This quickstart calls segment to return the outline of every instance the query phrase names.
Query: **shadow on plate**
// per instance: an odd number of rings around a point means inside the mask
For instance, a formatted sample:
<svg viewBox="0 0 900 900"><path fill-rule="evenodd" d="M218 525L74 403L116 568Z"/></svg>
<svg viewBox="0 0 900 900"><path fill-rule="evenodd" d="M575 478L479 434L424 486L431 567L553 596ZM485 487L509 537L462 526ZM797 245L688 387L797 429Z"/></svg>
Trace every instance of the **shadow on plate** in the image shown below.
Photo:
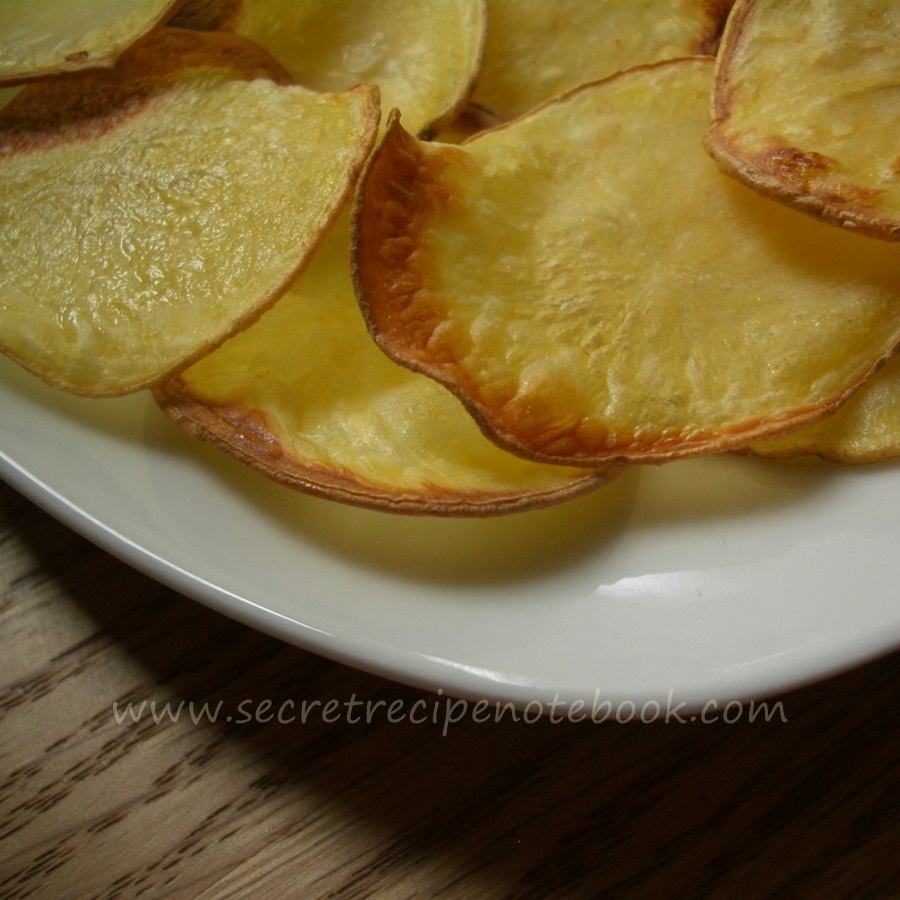
<svg viewBox="0 0 900 900"><path fill-rule="evenodd" d="M590 495L549 508L485 519L453 519L385 514L309 497L270 482L214 448L193 440L168 421L148 392L102 400L75 397L52 388L7 359L0 362L3 381L27 407L34 407L86 429L196 465L198 478L212 478L298 540L347 563L412 579L463 585L505 584L547 576L586 560L606 558L623 533L690 526L702 528L738 518L761 516L803 504L841 479L863 477L892 463L856 469L812 461L777 462L732 454L659 466L637 467Z"/></svg>
<svg viewBox="0 0 900 900"><path fill-rule="evenodd" d="M80 397L53 387L11 360L0 355L0 377L3 386L13 392L15 399L76 424L79 428L97 430L121 440L140 444L143 440L146 409L155 405L148 391L142 391L120 397L96 398Z"/></svg>
<svg viewBox="0 0 900 900"><path fill-rule="evenodd" d="M77 425L178 459L197 468L197 478L211 478L300 541L347 563L412 579L461 585L505 584L547 576L585 560L596 561L610 555L618 539L627 531L711 526L737 518L764 516L803 504L841 479L863 477L892 463L856 469L812 461L777 462L730 454L660 466L637 467L590 495L554 507L486 519L459 519L390 515L308 497L266 480L213 448L193 440L168 421L147 392L119 398L98 400L75 397L52 388L7 359L0 360L2 379L26 404Z"/></svg>
<svg viewBox="0 0 900 900"><path fill-rule="evenodd" d="M147 411L145 442L156 452L163 453L195 468L197 478L213 478L249 508L271 521L279 531L294 535L297 540L346 563L410 579L457 584L483 585L539 577L570 566L580 559L606 552L624 528L637 486L635 471L590 494L549 508L486 518L452 518L394 514L370 510L306 495L270 481L212 446L192 439L167 420L159 410Z"/></svg>
<svg viewBox="0 0 900 900"><path fill-rule="evenodd" d="M197 469L197 477L213 478L252 509L301 542L348 564L424 582L479 586L502 585L544 577L587 561L596 562L610 556L621 537L629 530L677 528L679 524L703 527L742 517L771 515L776 510L802 505L833 482L844 470L838 466L810 463L779 463L731 454L658 466L634 467L612 483L584 497L544 509L485 519L459 519L398 515L367 510L304 495L269 481L211 446L196 441L177 429L155 408L147 412L145 443Z"/></svg>

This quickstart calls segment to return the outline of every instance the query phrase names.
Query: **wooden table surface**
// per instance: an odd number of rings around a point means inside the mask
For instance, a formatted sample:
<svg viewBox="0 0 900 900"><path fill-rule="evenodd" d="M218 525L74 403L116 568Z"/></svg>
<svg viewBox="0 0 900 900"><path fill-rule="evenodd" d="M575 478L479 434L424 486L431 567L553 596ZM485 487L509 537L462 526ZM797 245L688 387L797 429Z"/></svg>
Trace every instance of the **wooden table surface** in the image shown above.
<svg viewBox="0 0 900 900"><path fill-rule="evenodd" d="M784 715L732 724L517 722L440 724L392 723L380 714L369 723L325 722L321 716L281 723L257 712L262 699L271 700L270 717L288 700L338 698L426 705L435 697L338 665L255 632L167 589L110 557L0 483L0 684L0 898L160 898L558 897L900 897L900 777L900 653L779 698ZM220 705L220 715L119 721L128 701Z"/></svg>

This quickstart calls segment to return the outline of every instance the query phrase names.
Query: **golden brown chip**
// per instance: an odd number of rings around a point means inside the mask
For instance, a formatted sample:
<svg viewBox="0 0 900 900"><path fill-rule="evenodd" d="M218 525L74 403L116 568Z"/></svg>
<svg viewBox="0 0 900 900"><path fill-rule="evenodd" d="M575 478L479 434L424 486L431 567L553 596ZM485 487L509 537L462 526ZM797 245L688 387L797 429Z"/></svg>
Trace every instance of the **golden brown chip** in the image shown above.
<svg viewBox="0 0 900 900"><path fill-rule="evenodd" d="M505 119L516 117L550 98L586 82L602 79L620 70L675 57L714 53L732 0L488 0L488 31L482 68L473 100Z"/></svg>
<svg viewBox="0 0 900 900"><path fill-rule="evenodd" d="M834 224L892 242L900 239L900 4L893 0L740 0L734 10L722 43L713 99L713 119L706 145L723 170L764 194Z"/></svg>
<svg viewBox="0 0 900 900"><path fill-rule="evenodd" d="M476 137L460 147L415 141L394 120L369 166L356 203L356 290L376 341L396 360L433 376L456 392L499 444L534 458L580 465L605 464L614 458L647 463L731 449L813 422L841 402L900 342L900 259L892 245L843 232L768 201L719 172L703 151L713 62L695 58L636 69L573 92L530 115Z"/></svg>
<svg viewBox="0 0 900 900"><path fill-rule="evenodd" d="M124 56L114 73L92 73L26 86L0 114L0 349L52 384L77 393L96 396L122 393L150 385L202 354L251 321L286 289L344 204L378 130L377 89L362 88L342 94L320 95L287 83L288 77L265 53L238 36L166 29Z"/></svg>
<svg viewBox="0 0 900 900"><path fill-rule="evenodd" d="M480 64L485 28L485 0L441 0L427 3L420 0L189 0L174 22L187 27L230 30L254 41L281 62L299 83L318 91L339 92L362 82L378 85L384 111L400 108L406 128L420 134L449 122L464 105L472 89Z"/></svg>
<svg viewBox="0 0 900 900"><path fill-rule="evenodd" d="M577 496L608 482L614 473L541 465L516 458L490 443L456 400L433 381L390 362L372 343L354 298L349 269L349 229L344 218L295 285L260 321L154 391L162 408L187 431L214 444L274 480L307 493L362 506L402 513L485 516L544 506Z"/></svg>
<svg viewBox="0 0 900 900"><path fill-rule="evenodd" d="M834 413L811 426L773 440L751 445L749 450L756 455L776 459L785 459L801 456L817 456L829 461L850 464L873 463L900 456L900 357L895 356Z"/></svg>
<svg viewBox="0 0 900 900"><path fill-rule="evenodd" d="M182 0L93 0L87 3L78 3L73 0L4 0L0 5L0 83L17 83L45 76L96 68L111 67L123 51L174 14Z"/></svg>

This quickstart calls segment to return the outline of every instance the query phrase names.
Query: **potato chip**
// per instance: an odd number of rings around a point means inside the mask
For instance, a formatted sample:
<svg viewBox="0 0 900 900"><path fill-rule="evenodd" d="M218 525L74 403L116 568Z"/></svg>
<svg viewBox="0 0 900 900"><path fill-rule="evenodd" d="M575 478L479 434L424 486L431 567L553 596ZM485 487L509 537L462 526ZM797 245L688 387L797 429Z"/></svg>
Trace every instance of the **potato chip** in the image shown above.
<svg viewBox="0 0 900 900"><path fill-rule="evenodd" d="M174 14L181 0L93 0L89 3L78 3L71 0L4 0L0 5L0 83L16 83L50 75L95 68L111 67L124 50Z"/></svg>
<svg viewBox="0 0 900 900"><path fill-rule="evenodd" d="M554 0L488 0L488 30L481 73L473 99L502 118L514 118L555 95L634 66L676 57L714 53L732 0Z"/></svg>
<svg viewBox="0 0 900 900"><path fill-rule="evenodd" d="M288 76L262 51L240 37L165 28L125 56L114 73L89 73L27 86L0 113L0 349L50 383L76 393L97 396L124 393L153 384L204 353L254 319L286 289L343 206L378 130L377 89L364 87L343 94L320 95L288 83Z"/></svg>
<svg viewBox="0 0 900 900"><path fill-rule="evenodd" d="M828 412L863 381L900 341L900 258L892 245L843 232L769 201L719 172L702 149L714 61L698 57L628 71L549 103L536 112L455 147L416 141L394 119L367 167L355 210L356 286L361 307L378 342L393 358L444 383L461 397L488 432L505 447L533 458L577 465L603 465L615 459L649 463L731 449L810 423Z"/></svg>
<svg viewBox="0 0 900 900"><path fill-rule="evenodd" d="M800 456L816 456L831 462L854 464L874 463L900 456L900 356L895 356L834 413L811 426L776 439L751 445L748 449L755 455L775 459L787 459Z"/></svg>
<svg viewBox="0 0 900 900"><path fill-rule="evenodd" d="M355 300L349 270L349 228L344 218L295 285L260 321L154 391L162 408L189 433L209 441L274 480L304 492L356 505L403 513L488 516L552 504L584 493L608 482L614 473L543 465L516 458L488 442L457 400L433 381L394 364L379 351L369 337Z"/></svg>
<svg viewBox="0 0 900 900"><path fill-rule="evenodd" d="M740 0L735 8L722 44L713 98L713 121L706 145L722 169L763 194L837 225L885 240L900 241L900 4L893 0Z"/></svg>
<svg viewBox="0 0 900 900"><path fill-rule="evenodd" d="M422 134L451 120L467 101L480 65L485 25L484 0L246 0L190 0L173 22L191 28L230 30L247 37L271 53L299 83L318 91L339 92L360 83L376 84L381 92L383 110L400 109L407 129Z"/></svg>

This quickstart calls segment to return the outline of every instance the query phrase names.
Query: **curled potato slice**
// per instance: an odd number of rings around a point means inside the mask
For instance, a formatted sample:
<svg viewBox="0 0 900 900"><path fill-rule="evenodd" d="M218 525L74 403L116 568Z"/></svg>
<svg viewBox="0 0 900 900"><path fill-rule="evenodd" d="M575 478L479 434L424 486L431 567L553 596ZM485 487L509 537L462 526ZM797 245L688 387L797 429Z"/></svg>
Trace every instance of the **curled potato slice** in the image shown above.
<svg viewBox="0 0 900 900"><path fill-rule="evenodd" d="M372 343L354 298L349 269L349 228L343 218L294 287L256 323L153 392L161 407L188 432L210 442L274 480L307 493L362 506L395 512L456 516L487 516L544 506L577 496L605 484L615 473L536 464L505 453L485 438L457 400L431 380L392 363Z"/></svg>
<svg viewBox="0 0 900 900"><path fill-rule="evenodd" d="M900 357L895 356L834 413L811 426L772 440L751 445L748 449L755 455L775 459L786 459L801 456L817 456L829 461L850 464L873 463L900 456Z"/></svg>
<svg viewBox="0 0 900 900"><path fill-rule="evenodd" d="M606 464L615 459L647 463L731 449L810 423L830 411L868 376L900 341L900 258L891 245L833 229L763 198L719 172L703 150L713 61L698 57L634 69L567 95L510 124L488 131L458 147L416 141L394 120L370 162L356 198L355 277L360 306L379 345L397 361L434 377L460 396L488 433L504 447L537 459L580 465Z"/></svg>
<svg viewBox="0 0 900 900"><path fill-rule="evenodd" d="M551 0L488 0L488 30L482 66L473 100L505 119L516 117L551 97L589 81L597 80L633 66L676 57L713 53L733 0Z"/></svg>
<svg viewBox="0 0 900 900"><path fill-rule="evenodd" d="M93 0L89 3L77 3L72 0L4 0L0 5L0 83L15 83L49 75L101 67L111 67L122 51L174 14L182 0Z"/></svg>
<svg viewBox="0 0 900 900"><path fill-rule="evenodd" d="M713 97L713 120L706 145L723 170L765 195L833 223L883 240L900 241L900 7L895 0L738 0L723 39Z"/></svg>
<svg viewBox="0 0 900 900"><path fill-rule="evenodd" d="M189 0L174 22L185 27L228 30L245 36L270 52L300 84L319 91L338 92L360 83L376 84L380 88L383 109L400 108L405 126L414 133L423 133L450 121L464 105L472 89L480 65L485 26L484 0L255 0Z"/></svg>
<svg viewBox="0 0 900 900"><path fill-rule="evenodd" d="M89 73L25 87L0 113L0 349L54 386L89 396L121 394L154 384L250 322L287 288L345 202L378 130L377 89L361 88L343 94L319 95L294 85L268 55L240 37L165 28L125 56L113 73Z"/></svg>

